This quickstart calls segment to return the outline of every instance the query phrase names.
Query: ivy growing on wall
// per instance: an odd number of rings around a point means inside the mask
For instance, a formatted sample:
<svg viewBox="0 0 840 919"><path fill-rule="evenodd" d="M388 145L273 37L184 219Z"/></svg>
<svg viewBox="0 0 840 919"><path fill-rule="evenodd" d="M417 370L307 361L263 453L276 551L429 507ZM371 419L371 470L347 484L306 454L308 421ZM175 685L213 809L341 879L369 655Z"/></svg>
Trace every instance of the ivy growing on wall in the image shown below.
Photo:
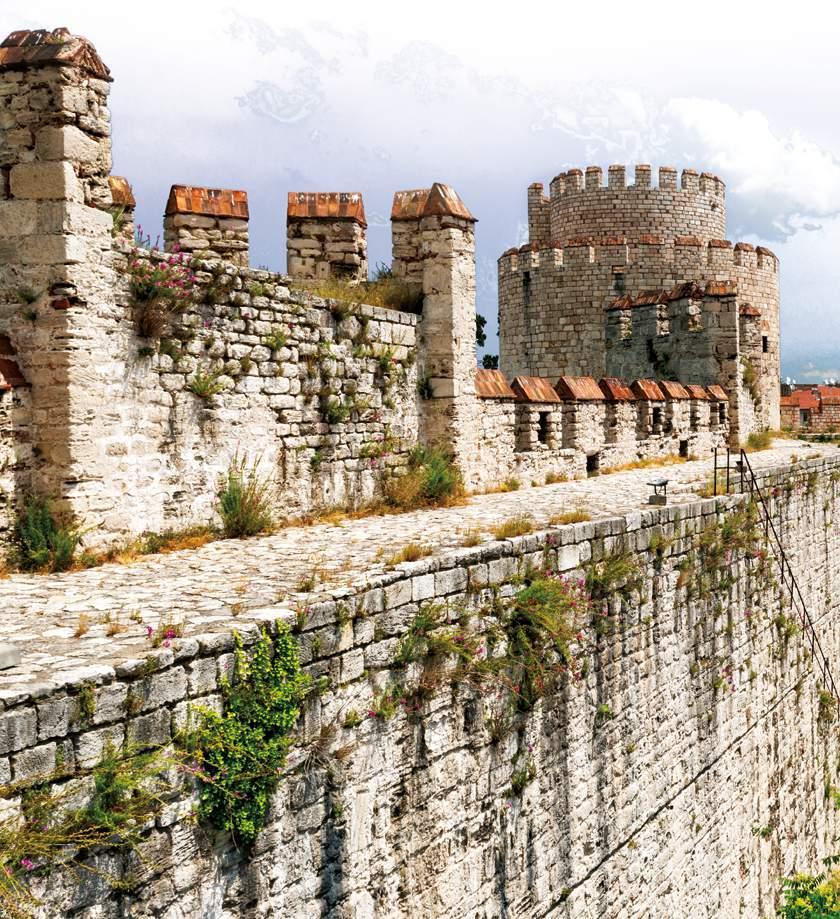
<svg viewBox="0 0 840 919"><path fill-rule="evenodd" d="M310 680L301 672L296 642L286 626L279 622L274 640L263 630L249 660L243 648L241 637L237 634L232 679L222 681L223 714L208 710L201 711L201 722L190 735L187 745L196 758L200 791L199 816L219 829L229 831L236 843L248 847L254 842L267 817L271 798L280 780L303 696Z"/></svg>

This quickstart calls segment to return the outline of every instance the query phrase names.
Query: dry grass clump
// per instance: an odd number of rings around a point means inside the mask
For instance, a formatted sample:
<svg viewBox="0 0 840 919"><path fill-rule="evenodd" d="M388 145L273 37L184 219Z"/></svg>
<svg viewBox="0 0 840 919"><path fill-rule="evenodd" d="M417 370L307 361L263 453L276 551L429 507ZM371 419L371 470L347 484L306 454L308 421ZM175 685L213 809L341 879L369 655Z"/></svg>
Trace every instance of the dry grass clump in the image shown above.
<svg viewBox="0 0 840 919"><path fill-rule="evenodd" d="M464 532L463 537L460 543L460 547L474 547L480 545L482 541L482 533L481 529L477 527L473 527Z"/></svg>
<svg viewBox="0 0 840 919"><path fill-rule="evenodd" d="M747 453L757 452L771 448L774 436L781 436L781 432L765 431L754 432L750 433L745 443L741 445L741 449Z"/></svg>
<svg viewBox="0 0 840 919"><path fill-rule="evenodd" d="M549 485L568 481L568 476L564 473L558 473L554 471L551 471L545 474L545 484Z"/></svg>
<svg viewBox="0 0 840 919"><path fill-rule="evenodd" d="M622 464L606 468L601 470L601 474L652 468L684 463L688 461L697 459L696 455L691 455L684 457L674 454L669 454L664 456L638 459Z"/></svg>
<svg viewBox="0 0 840 919"><path fill-rule="evenodd" d="M559 513L552 516L548 523L553 526L560 525L564 525L588 521L592 519L590 513L581 508L575 509Z"/></svg>
<svg viewBox="0 0 840 919"><path fill-rule="evenodd" d="M390 269L383 266L379 266L372 280L354 283L336 278L310 283L297 281L292 285L292 289L303 290L321 298L359 305L364 304L383 307L413 313L421 313L424 295L418 285L409 283L393 276ZM340 314L352 312L339 309L335 311Z"/></svg>
<svg viewBox="0 0 840 919"><path fill-rule="evenodd" d="M391 568L405 562L412 562L417 561L432 554L433 550L429 547L415 542L412 542L405 545L391 556L385 560L385 564Z"/></svg>
<svg viewBox="0 0 840 919"><path fill-rule="evenodd" d="M385 486L385 505L402 510L412 510L424 507L447 506L462 503L464 495L463 484L460 473L449 454L440 449L418 447L410 454L408 469L404 475L392 478Z"/></svg>
<svg viewBox="0 0 840 919"><path fill-rule="evenodd" d="M496 527L493 531L494 536L498 539L506 539L525 535L533 531L535 526L533 519L528 515L517 515L504 521Z"/></svg>

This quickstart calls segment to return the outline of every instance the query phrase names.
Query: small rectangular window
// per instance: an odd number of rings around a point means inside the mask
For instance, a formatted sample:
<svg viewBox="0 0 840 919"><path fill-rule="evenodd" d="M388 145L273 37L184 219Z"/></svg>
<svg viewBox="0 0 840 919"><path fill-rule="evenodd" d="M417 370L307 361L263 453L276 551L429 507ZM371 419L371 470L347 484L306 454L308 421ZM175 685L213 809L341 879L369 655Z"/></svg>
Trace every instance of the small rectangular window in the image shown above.
<svg viewBox="0 0 840 919"><path fill-rule="evenodd" d="M660 432L662 425L662 407L653 407L652 412L652 430L655 432Z"/></svg>
<svg viewBox="0 0 840 919"><path fill-rule="evenodd" d="M682 458L687 458L689 454L688 448L689 444L688 440L679 440L679 456Z"/></svg>
<svg viewBox="0 0 840 919"><path fill-rule="evenodd" d="M586 456L586 471L588 476L593 476L598 474L599 468L599 453L594 453Z"/></svg>
<svg viewBox="0 0 840 919"><path fill-rule="evenodd" d="M539 443L544 444L548 443L550 416L550 412L540 412L538 416L538 439Z"/></svg>
<svg viewBox="0 0 840 919"><path fill-rule="evenodd" d="M768 336L764 335L766 336L762 336L762 353L769 353L769 341Z"/></svg>
<svg viewBox="0 0 840 919"><path fill-rule="evenodd" d="M718 420L721 425L725 424L726 418L726 404L722 402L718 404Z"/></svg>

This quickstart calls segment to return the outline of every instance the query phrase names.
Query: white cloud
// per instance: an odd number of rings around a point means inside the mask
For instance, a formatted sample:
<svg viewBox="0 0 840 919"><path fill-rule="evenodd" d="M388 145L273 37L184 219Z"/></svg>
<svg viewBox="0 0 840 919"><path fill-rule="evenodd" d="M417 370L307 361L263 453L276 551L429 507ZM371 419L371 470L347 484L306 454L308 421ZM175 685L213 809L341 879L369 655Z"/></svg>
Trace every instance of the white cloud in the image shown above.
<svg viewBox="0 0 840 919"><path fill-rule="evenodd" d="M735 228L769 238L785 238L802 229L815 229L815 222L840 214L840 162L831 152L796 131L781 133L774 130L770 120L764 113L753 110L741 111L722 101L693 97L671 99L663 113L670 129L672 150L682 148L706 168L719 173L726 182Z"/></svg>

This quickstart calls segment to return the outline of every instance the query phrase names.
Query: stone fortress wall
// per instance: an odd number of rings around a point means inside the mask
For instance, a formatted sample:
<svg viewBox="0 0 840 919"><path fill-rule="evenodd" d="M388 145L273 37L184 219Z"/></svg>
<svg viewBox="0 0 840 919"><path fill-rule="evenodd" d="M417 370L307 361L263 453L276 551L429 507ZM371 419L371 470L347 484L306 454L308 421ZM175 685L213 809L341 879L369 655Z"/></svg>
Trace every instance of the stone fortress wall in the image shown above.
<svg viewBox="0 0 840 919"><path fill-rule="evenodd" d="M298 630L303 664L314 677L327 677L327 688L307 702L300 751L293 750L266 828L248 859L224 835L212 837L190 817L194 801L188 792L167 802L145 833L139 856L101 851L89 863L109 876L142 869L119 891L96 873L32 878L33 890L45 900L39 916L279 916L460 918L466 915L619 919L633 915L687 919L773 919L779 878L797 869L817 870L839 831L832 796L839 783L837 730L825 724L807 642L785 630L785 607L761 544L734 549L744 530L723 537L721 527L747 504L747 496L731 496L561 527L401 565L358 588L315 599L301 625L295 609L281 605L241 613L235 625L250 646L260 626L280 618ZM524 572L549 568L575 579L591 564L627 552L641 572L635 587L620 590L609 603L615 626L591 639L580 681L570 677L506 732L494 720L496 696L445 669L442 685L417 706L384 718L366 715L394 682L419 678L418 664L403 670L395 662L398 646L420 609L442 603L448 622L481 632L519 589ZM115 666L99 662L5 694L0 705L0 782L33 782L62 770L56 791L81 794L106 747L127 740L142 748L164 743L185 724L189 704L219 705L219 681L231 664L232 638L222 631L186 636L150 654L155 666L131 658ZM783 529L812 616L830 658L840 651L837 621L838 479L840 459L803 462L761 476L775 523ZM724 546L717 569L702 560L702 546ZM317 742L321 759L307 765L306 751ZM7 813L22 805L15 795L0 805Z"/></svg>
<svg viewBox="0 0 840 919"><path fill-rule="evenodd" d="M619 300L629 309L653 296L666 297L682 284L692 283L704 289L710 284L730 282L740 311L753 315L757 338L734 339L735 350L726 354L738 367L738 386L731 390L729 380L711 375L695 381L703 384L718 383L730 390L734 441L756 428L778 428L780 359L778 261L770 250L725 239L724 185L717 177L684 169L678 189L675 169L660 168L658 188L651 188L650 166L637 166L634 185L627 186L624 167L610 167L608 184L603 186L601 169L571 170L552 181L550 199L543 196L541 184L532 185L528 192L530 242L517 250L508 250L499 260L500 367L507 375L528 374L555 378L563 374L620 376L622 363L608 347L605 310ZM646 358L647 340L638 343L633 377L657 376L657 359ZM653 352L693 345L708 351L702 333L671 347L662 340L670 332L661 329L652 344Z"/></svg>
<svg viewBox="0 0 840 919"><path fill-rule="evenodd" d="M683 449L698 453L726 440L730 419L695 410L690 419L654 432L641 413L581 406L580 415L602 410L584 444L573 431L576 396L565 394L564 422L551 420L556 407L531 408L535 423L561 432L531 444L510 395L476 394L474 217L451 187L440 185L394 194L392 274L423 296L421 313L325 300L293 283L335 279L361 284L367 275L364 205L359 193L289 193L287 259L297 278L249 269L248 193L175 184L165 205L164 240L169 255L133 247L135 197L127 179L111 175L110 73L88 41L62 32L13 33L0 49L0 167L7 178L0 204L0 448L10 461L3 466L0 530L8 534L15 507L26 494L47 495L78 518L89 544L119 542L143 533L211 521L220 477L234 459L256 464L272 480L278 513L288 518L335 507L355 507L378 498L388 477L399 474L417 445L441 445L453 454L469 489L494 488L513 476L531 484L547 475L584 475L588 457L597 455L603 467ZM190 275L191 299L179 310L140 300L134 286L140 269L174 260Z"/></svg>

